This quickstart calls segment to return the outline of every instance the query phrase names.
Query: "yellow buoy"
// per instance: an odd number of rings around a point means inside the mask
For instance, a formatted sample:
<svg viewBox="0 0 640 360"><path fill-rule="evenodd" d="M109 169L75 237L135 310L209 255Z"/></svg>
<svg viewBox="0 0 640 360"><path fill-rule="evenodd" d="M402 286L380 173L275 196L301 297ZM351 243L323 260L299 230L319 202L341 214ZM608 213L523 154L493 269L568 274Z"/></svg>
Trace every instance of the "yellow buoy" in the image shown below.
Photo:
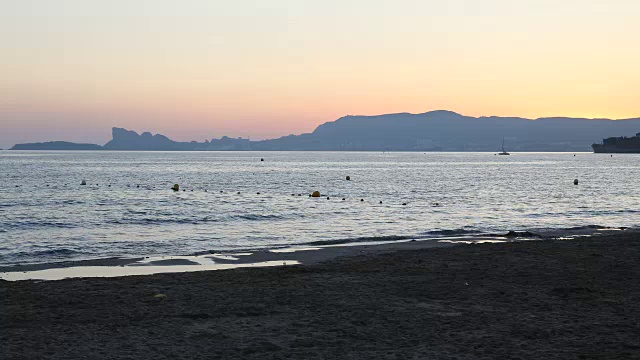
<svg viewBox="0 0 640 360"><path fill-rule="evenodd" d="M179 184L174 184L172 188L173 191L179 191Z"/></svg>
<svg viewBox="0 0 640 360"><path fill-rule="evenodd" d="M315 198L317 198L321 196L320 192L318 191L314 191L311 196Z"/></svg>

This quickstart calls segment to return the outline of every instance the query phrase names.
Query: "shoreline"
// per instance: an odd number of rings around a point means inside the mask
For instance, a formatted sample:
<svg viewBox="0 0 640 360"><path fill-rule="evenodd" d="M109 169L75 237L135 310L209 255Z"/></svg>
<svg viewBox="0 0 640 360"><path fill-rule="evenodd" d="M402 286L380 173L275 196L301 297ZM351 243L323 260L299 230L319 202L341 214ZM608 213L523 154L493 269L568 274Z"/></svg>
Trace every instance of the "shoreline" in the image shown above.
<svg viewBox="0 0 640 360"><path fill-rule="evenodd" d="M329 243L324 245L302 244L296 246L220 252L212 251L190 256L168 256L79 260L32 264L0 266L0 280L14 281L35 280L59 280L69 278L115 277L187 272L212 271L251 267L264 267L294 265L309 265L361 255L379 254L407 250L418 250L468 244L502 243L556 239L568 239L597 236L611 232L630 233L640 233L639 228L612 228L594 225L580 228L560 229L538 229L534 231L510 231L505 234L494 234L450 236L410 239L345 243Z"/></svg>
<svg viewBox="0 0 640 360"><path fill-rule="evenodd" d="M235 359L296 358L390 359L405 358L462 359L632 359L640 357L640 301L640 234L634 230L568 240L542 240L375 252L308 265L106 278L85 278L56 281L0 281L0 353L9 359L126 358L146 359L169 358L207 359L214 358Z"/></svg>

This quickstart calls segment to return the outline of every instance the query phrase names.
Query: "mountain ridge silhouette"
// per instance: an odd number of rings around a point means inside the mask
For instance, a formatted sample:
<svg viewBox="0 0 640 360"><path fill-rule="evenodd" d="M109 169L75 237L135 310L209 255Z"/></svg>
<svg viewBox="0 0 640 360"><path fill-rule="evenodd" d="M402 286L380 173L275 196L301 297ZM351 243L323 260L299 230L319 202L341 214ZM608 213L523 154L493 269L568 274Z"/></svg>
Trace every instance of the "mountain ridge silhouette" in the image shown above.
<svg viewBox="0 0 640 360"><path fill-rule="evenodd" d="M436 110L418 114L400 113L367 116L363 115L347 115L333 121L326 122L316 127L313 132L296 135L290 135L268 140L252 141L248 139L224 137L203 142L177 142L161 134L141 133L117 127L112 129L112 139L101 148L107 150L187 151L263 150L338 151L496 151L500 149L502 137L506 138L506 147L512 151L589 151L591 144L604 138L634 134L640 131L640 118L614 120L561 117L545 117L534 119L491 116L473 117L446 110ZM30 144L20 144L13 148L28 149Z"/></svg>

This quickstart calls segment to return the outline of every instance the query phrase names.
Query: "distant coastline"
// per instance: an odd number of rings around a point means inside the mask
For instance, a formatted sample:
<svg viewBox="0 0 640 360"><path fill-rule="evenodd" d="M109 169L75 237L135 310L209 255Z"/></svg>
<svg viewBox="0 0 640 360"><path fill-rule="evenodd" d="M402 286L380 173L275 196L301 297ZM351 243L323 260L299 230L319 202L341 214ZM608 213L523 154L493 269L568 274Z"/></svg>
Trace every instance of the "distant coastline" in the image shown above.
<svg viewBox="0 0 640 360"><path fill-rule="evenodd" d="M61 141L54 141L50 142L41 142L35 143L17 144L9 150L101 150L104 148L102 146L93 144L83 144Z"/></svg>
<svg viewBox="0 0 640 360"><path fill-rule="evenodd" d="M374 116L348 116L320 125L312 133L290 135L275 139L256 141L240 138L223 137L202 142L177 142L163 135L146 132L141 134L122 128L112 128L112 140L103 146L95 144L80 144L62 141L20 144L16 145L9 150L103 150L126 151L426 151L472 151L499 152L503 137L506 141L505 148L509 151L574 152L589 151L595 139L624 136L637 133L640 129L640 118L613 120L609 119L555 118L530 119L515 117L469 117L454 112L441 110L418 114L403 113Z"/></svg>

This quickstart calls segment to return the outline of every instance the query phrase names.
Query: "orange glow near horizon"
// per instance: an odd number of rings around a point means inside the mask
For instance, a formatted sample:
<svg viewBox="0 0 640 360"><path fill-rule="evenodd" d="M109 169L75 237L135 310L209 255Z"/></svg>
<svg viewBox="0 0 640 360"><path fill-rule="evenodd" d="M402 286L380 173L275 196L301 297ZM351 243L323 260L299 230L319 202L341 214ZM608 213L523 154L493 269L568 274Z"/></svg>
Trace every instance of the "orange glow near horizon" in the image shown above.
<svg viewBox="0 0 640 360"><path fill-rule="evenodd" d="M0 88L0 148L19 141L50 140L56 134L98 142L108 139L111 126L163 133L180 141L225 136L261 139L312 131L318 125L348 114L369 115L403 112L416 113L444 109L471 116L514 116L532 118L555 116L622 119L640 116L635 87L640 83L640 51L635 45L640 28L640 4L630 0L617 1L615 7L593 0L559 3L549 0L528 0L517 4L504 0L437 2L433 1L399 0L393 4L380 0L327 0L322 6L310 1L275 0L267 6L244 1L231 4L199 0L187 0L178 7L174 1L117 0L107 3L94 0L60 0L56 6L44 4L37 8L24 4L0 5L0 70L4 76Z"/></svg>

